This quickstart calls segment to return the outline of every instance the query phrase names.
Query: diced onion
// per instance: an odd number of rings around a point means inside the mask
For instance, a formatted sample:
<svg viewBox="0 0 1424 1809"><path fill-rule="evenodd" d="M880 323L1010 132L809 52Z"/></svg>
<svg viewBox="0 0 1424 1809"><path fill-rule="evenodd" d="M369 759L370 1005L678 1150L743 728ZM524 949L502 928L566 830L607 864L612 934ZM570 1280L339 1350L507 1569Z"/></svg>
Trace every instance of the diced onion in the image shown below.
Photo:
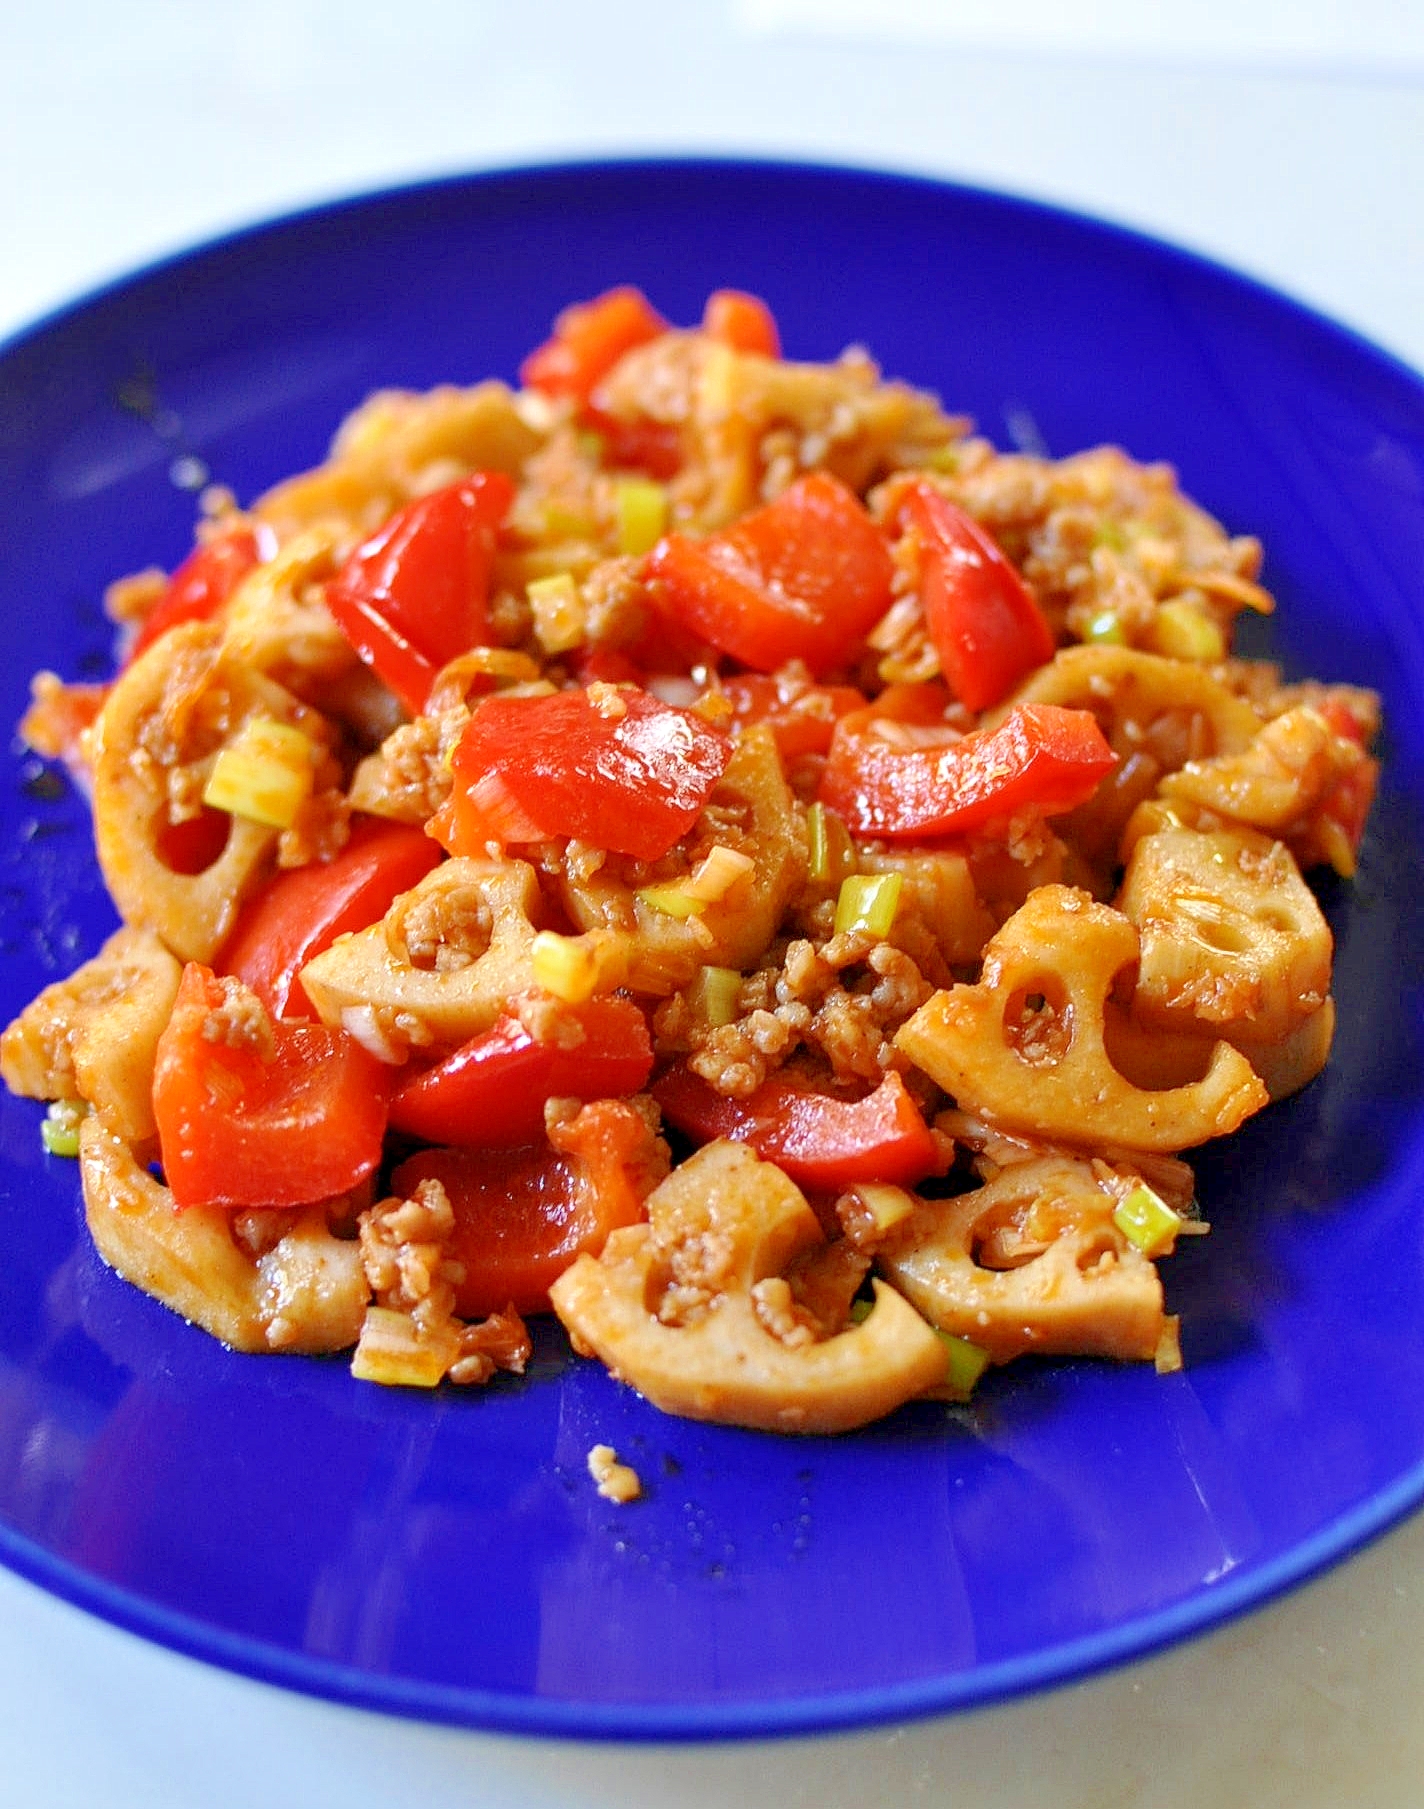
<svg viewBox="0 0 1424 1809"><path fill-rule="evenodd" d="M1214 619L1185 599L1172 599L1160 604L1152 621L1150 637L1153 650L1165 656L1200 664L1216 664L1226 657L1226 643L1220 626Z"/></svg>
<svg viewBox="0 0 1424 1809"><path fill-rule="evenodd" d="M879 1231L887 1231L910 1216L916 1205L915 1196L905 1189L894 1184L875 1182L861 1182L851 1190Z"/></svg>
<svg viewBox="0 0 1424 1809"><path fill-rule="evenodd" d="M408 1314L370 1304L352 1357L351 1372L356 1378L386 1385L433 1389L437 1387L460 1354L459 1332L452 1327L448 1331L424 1332Z"/></svg>
<svg viewBox="0 0 1424 1809"><path fill-rule="evenodd" d="M400 1066L408 1059L409 1049L390 1038L382 1028L372 1005L364 1004L344 1007L340 1017L341 1028L370 1055L389 1066Z"/></svg>
<svg viewBox="0 0 1424 1809"><path fill-rule="evenodd" d="M1154 1366L1158 1374L1173 1374L1179 1372L1183 1366L1180 1336L1180 1318L1176 1315L1165 1315L1162 1330L1154 1356Z"/></svg>

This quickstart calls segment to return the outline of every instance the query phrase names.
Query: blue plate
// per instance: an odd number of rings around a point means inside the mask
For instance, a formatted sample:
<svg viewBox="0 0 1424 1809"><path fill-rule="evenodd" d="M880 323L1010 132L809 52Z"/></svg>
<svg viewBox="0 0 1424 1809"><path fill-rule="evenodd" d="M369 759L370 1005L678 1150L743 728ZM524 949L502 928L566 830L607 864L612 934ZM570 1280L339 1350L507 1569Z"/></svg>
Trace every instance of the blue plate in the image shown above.
<svg viewBox="0 0 1424 1809"><path fill-rule="evenodd" d="M1031 438L1057 453L1107 440L1176 465L1186 488L1234 529L1261 535L1281 616L1260 641L1291 669L1379 686L1387 703L1386 778L1357 885L1326 891L1338 943L1336 1056L1324 1077L1198 1163L1212 1232L1169 1264L1171 1305L1184 1315L1185 1372L1048 1362L991 1377L971 1411L917 1407L854 1437L787 1440L666 1419L545 1335L527 1380L428 1399L354 1383L341 1361L234 1356L110 1275L88 1246L74 1164L41 1154L36 1105L0 1100L0 1558L60 1595L177 1649L290 1687L414 1716L531 1733L631 1737L752 1735L861 1724L984 1702L1066 1679L1220 1622L1349 1552L1424 1496L1424 1073L1418 952L1424 947L1424 392L1413 374L1292 303L1173 249L1040 207L923 181L789 165L650 163L519 171L381 194L246 232L139 275L45 322L0 352L0 721L18 719L32 668L97 677L110 658L100 590L113 575L184 554L200 467L244 497L320 458L339 417L373 387L510 375L561 305L621 280L640 283L671 319L694 320L709 289L734 284L769 298L792 356L824 359L854 340L1004 441ZM92 951L114 921L96 874L82 802L17 752L0 776L0 1013ZM646 1479L646 1499L618 1509L590 1487L585 1452L610 1442Z"/></svg>

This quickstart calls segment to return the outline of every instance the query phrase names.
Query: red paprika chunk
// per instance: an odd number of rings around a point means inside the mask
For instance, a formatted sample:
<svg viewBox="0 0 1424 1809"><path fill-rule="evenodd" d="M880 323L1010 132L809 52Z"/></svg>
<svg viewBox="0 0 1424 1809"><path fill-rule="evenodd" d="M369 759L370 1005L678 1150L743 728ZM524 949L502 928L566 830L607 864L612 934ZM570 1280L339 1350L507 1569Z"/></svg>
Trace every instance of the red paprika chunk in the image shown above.
<svg viewBox="0 0 1424 1809"><path fill-rule="evenodd" d="M406 505L352 555L326 589L326 604L354 649L415 715L422 709L437 671L458 655L491 639L487 604L498 530L514 497L514 484L501 472L479 472Z"/></svg>
<svg viewBox="0 0 1424 1809"><path fill-rule="evenodd" d="M298 978L301 968L345 932L363 929L381 918L397 896L414 886L441 858L439 851L420 828L370 819L357 824L345 846L332 859L277 873L246 905L218 959L218 969L244 980L276 1017L316 1016Z"/></svg>
<svg viewBox="0 0 1424 1809"><path fill-rule="evenodd" d="M828 473L810 473L794 481L775 501L720 532L698 540L673 533L652 550L645 565L649 594L662 615L758 672L771 672L791 659L801 659L817 678L845 666L890 604L893 564L887 544L853 492Z"/></svg>
<svg viewBox="0 0 1424 1809"><path fill-rule="evenodd" d="M738 726L763 721L770 728L783 761L788 762L806 754L823 754L828 751L836 721L849 712L865 708L866 698L857 688L849 685L819 685L785 674L741 673L722 678L719 688L732 705L732 722Z"/></svg>
<svg viewBox="0 0 1424 1809"><path fill-rule="evenodd" d="M232 818L229 813L204 805L194 815L155 825L155 850L163 864L172 872L190 876L205 872L223 853L232 830Z"/></svg>
<svg viewBox="0 0 1424 1809"><path fill-rule="evenodd" d="M453 854L480 854L489 842L505 844L574 837L596 846L650 861L665 855L695 823L731 757L730 741L700 717L634 689L597 685L543 696L487 698L476 707L453 756L454 787L450 799L429 823L430 832Z"/></svg>
<svg viewBox="0 0 1424 1809"><path fill-rule="evenodd" d="M757 296L731 289L713 291L705 305L701 328L707 335L739 352L777 358L781 355L780 335L775 318L766 303Z"/></svg>
<svg viewBox="0 0 1424 1809"><path fill-rule="evenodd" d="M1319 807L1321 828L1314 839L1321 844L1325 857L1342 877L1353 877L1357 868L1359 851L1377 787L1380 768L1376 760L1366 754L1358 764L1343 774L1322 800Z"/></svg>
<svg viewBox="0 0 1424 1809"><path fill-rule="evenodd" d="M669 480L681 470L684 458L683 436L681 427L639 415L628 419L604 412L590 405L582 411L580 418L585 428L598 436L601 462L607 468L640 470L661 481Z"/></svg>
<svg viewBox="0 0 1424 1809"><path fill-rule="evenodd" d="M544 1145L505 1150L441 1148L421 1151L398 1166L391 1179L394 1191L408 1197L421 1179L438 1178L450 1199L456 1220L449 1254L464 1266L465 1276L457 1290L456 1309L463 1317L480 1318L513 1304L521 1313L547 1311L549 1286L581 1252L599 1253L611 1230L640 1221L643 1201L666 1170L666 1162L643 1116L622 1101L600 1100L585 1106Z"/></svg>
<svg viewBox="0 0 1424 1809"><path fill-rule="evenodd" d="M1000 725L956 737L952 730L893 723L882 729L873 710L845 717L838 723L820 786L819 798L858 833L919 839L968 833L1018 812L1059 815L1086 801L1117 761L1092 713L1044 704L1025 704L1013 709Z"/></svg>
<svg viewBox="0 0 1424 1809"><path fill-rule="evenodd" d="M1031 592L996 542L971 516L926 482L909 486L897 514L914 543L926 626L939 657L942 672L957 697L973 711L982 711L1002 701L1026 674L1052 657L1056 646L1051 629Z"/></svg>
<svg viewBox="0 0 1424 1809"><path fill-rule="evenodd" d="M909 1185L944 1167L936 1142L898 1073L891 1070L873 1092L852 1101L805 1088L786 1075L772 1075L745 1101L723 1096L685 1066L670 1069L651 1090L668 1123L705 1143L720 1137L748 1143L764 1159L776 1163L798 1185L811 1191L835 1191L867 1180Z"/></svg>
<svg viewBox="0 0 1424 1809"><path fill-rule="evenodd" d="M599 1099L636 1094L646 1083L653 1067L653 1051L645 1015L630 999L613 995L543 1012L529 1023L509 1014L436 1065L401 1084L391 1100L390 1126L434 1144L502 1148L535 1143L544 1136L546 1101L551 1098Z"/></svg>
<svg viewBox="0 0 1424 1809"><path fill-rule="evenodd" d="M106 683L62 683L46 674L38 677L34 684L32 701L20 725L20 735L25 744L45 758L61 760L77 782L86 787L92 778L83 738L102 711L112 687Z"/></svg>
<svg viewBox="0 0 1424 1809"><path fill-rule="evenodd" d="M565 396L586 404L597 386L627 352L660 336L669 328L637 288L624 285L610 289L592 300L565 308L556 318L553 336L527 356L520 367L520 383L553 396Z"/></svg>
<svg viewBox="0 0 1424 1809"><path fill-rule="evenodd" d="M170 629L184 622L210 619L223 608L244 578L261 561L257 537L252 529L242 525L217 533L197 547L173 573L163 594L143 622L128 653L131 662Z"/></svg>
<svg viewBox="0 0 1424 1809"><path fill-rule="evenodd" d="M596 684L643 687L648 673L633 657L621 649L584 646L573 651L566 657L579 685L586 687Z"/></svg>
<svg viewBox="0 0 1424 1809"><path fill-rule="evenodd" d="M173 1012L158 1044L153 1093L165 1179L178 1207L207 1204L234 1209L297 1206L335 1198L363 1181L379 1164L386 1125L387 1069L343 1032L314 1024L272 1022L249 989L194 962L184 968Z"/></svg>
<svg viewBox="0 0 1424 1809"><path fill-rule="evenodd" d="M1353 877L1357 869L1359 851L1377 787L1380 769L1378 761L1367 753L1374 725L1357 714L1346 697L1327 694L1312 704L1336 737L1359 749L1362 757L1345 767L1315 807L1313 824L1308 824L1304 836L1294 844L1294 850L1304 865L1322 859L1344 878Z"/></svg>

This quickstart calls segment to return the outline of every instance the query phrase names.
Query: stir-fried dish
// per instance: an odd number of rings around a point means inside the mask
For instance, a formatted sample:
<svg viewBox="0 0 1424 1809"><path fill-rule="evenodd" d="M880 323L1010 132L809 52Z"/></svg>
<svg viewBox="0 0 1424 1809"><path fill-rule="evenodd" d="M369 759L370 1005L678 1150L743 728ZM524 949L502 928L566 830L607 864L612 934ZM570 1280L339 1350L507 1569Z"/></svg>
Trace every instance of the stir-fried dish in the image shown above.
<svg viewBox="0 0 1424 1809"><path fill-rule="evenodd" d="M735 290L713 294L696 329L676 330L627 287L566 310L519 380L375 395L341 426L327 462L251 503L209 492L191 557L111 587L123 658L106 685L37 677L23 736L88 790L99 864L122 925L89 962L43 992L3 1033L0 1067L11 1090L48 1102L47 1147L77 1157L89 1232L114 1270L239 1351L350 1352L356 1377L416 1387L482 1383L527 1361L529 1314L556 1313L574 1345L668 1412L794 1432L850 1429L923 1395L963 1399L985 1369L1031 1352L1179 1363L1157 1264L1202 1223L1184 1154L1311 1081L1333 1038L1332 937L1304 872L1352 873L1376 778L1377 697L1233 655L1237 617L1271 610L1255 539L1232 535L1179 492L1173 472L1104 447L1061 459L1001 452L855 349L826 365L785 360L768 308Z"/></svg>

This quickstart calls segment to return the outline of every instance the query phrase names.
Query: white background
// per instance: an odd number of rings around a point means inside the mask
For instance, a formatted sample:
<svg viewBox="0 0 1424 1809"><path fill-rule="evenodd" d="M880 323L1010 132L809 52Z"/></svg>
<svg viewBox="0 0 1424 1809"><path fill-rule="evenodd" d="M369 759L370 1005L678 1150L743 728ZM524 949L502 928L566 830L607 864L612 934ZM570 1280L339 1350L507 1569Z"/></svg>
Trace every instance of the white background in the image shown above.
<svg viewBox="0 0 1424 1809"><path fill-rule="evenodd" d="M1179 0L1169 9L1132 0L691 0L525 0L241 1L218 10L183 0L0 2L0 336L79 291L200 236L360 187L496 164L629 151L727 151L822 157L943 174L1065 203L1181 241L1289 290L1424 369L1424 8L1410 0ZM230 1809L451 1802L491 1809L639 1809L643 1806L965 1804L977 1809L1277 1809L1416 1809L1424 1794L1424 1520L1416 1520L1292 1598L1177 1651L1057 1693L966 1717L847 1738L710 1749L549 1746L422 1727L315 1703L220 1673L132 1640L0 1572L0 1804L5 1809Z"/></svg>

